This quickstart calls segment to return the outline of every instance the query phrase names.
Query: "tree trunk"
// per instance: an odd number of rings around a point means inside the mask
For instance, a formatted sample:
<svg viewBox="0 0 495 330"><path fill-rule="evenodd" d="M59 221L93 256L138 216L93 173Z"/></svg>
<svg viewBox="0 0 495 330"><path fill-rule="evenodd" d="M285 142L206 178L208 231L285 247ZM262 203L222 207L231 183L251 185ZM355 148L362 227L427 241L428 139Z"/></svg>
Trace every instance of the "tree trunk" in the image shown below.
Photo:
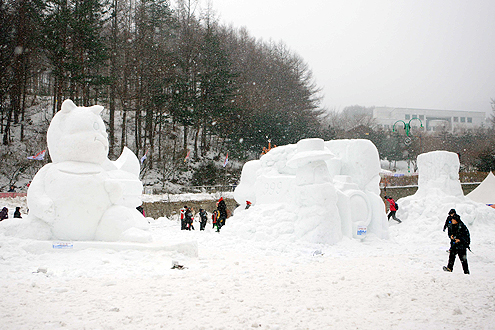
<svg viewBox="0 0 495 330"><path fill-rule="evenodd" d="M194 145L194 149L195 159L197 160L199 159L198 148L198 141L200 130L200 126L198 123L198 126L196 130Z"/></svg>
<svg viewBox="0 0 495 330"><path fill-rule="evenodd" d="M8 145L9 143L10 135L9 137L10 128L12 120L12 115L13 111L12 110L12 106L10 106L8 110L8 112L6 120L7 120L4 132L3 139L3 145Z"/></svg>
<svg viewBox="0 0 495 330"><path fill-rule="evenodd" d="M27 75L25 75L24 80L22 92L23 98L22 96L21 115L20 135L20 141L24 141L24 125L25 113L25 109L27 90Z"/></svg>
<svg viewBox="0 0 495 330"><path fill-rule="evenodd" d="M183 127L183 150L187 150L188 145L187 141L188 133L188 127L189 126L185 125Z"/></svg>
<svg viewBox="0 0 495 330"><path fill-rule="evenodd" d="M117 0L112 0L113 13L112 22L112 52L110 60L110 77L111 81L110 85L109 106L109 155L113 157L114 155L115 133L115 109L116 87L117 72L116 68L117 46L117 31L118 27L117 22Z"/></svg>
<svg viewBox="0 0 495 330"><path fill-rule="evenodd" d="M121 152L124 148L126 143L126 123L127 111L126 109L122 109L122 121L121 130L122 128L121 135Z"/></svg>

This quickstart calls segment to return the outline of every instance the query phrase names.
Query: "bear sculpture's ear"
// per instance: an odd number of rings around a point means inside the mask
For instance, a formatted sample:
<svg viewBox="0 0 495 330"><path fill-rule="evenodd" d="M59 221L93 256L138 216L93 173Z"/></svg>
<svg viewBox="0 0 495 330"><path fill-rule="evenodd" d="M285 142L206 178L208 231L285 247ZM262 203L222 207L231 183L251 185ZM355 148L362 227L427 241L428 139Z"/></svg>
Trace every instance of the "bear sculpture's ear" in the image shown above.
<svg viewBox="0 0 495 330"><path fill-rule="evenodd" d="M68 99L64 101L61 108L61 112L65 113L69 113L69 112L78 107L69 99Z"/></svg>
<svg viewBox="0 0 495 330"><path fill-rule="evenodd" d="M91 107L90 108L90 109L94 114L99 115L104 108L104 107L99 105L95 105Z"/></svg>

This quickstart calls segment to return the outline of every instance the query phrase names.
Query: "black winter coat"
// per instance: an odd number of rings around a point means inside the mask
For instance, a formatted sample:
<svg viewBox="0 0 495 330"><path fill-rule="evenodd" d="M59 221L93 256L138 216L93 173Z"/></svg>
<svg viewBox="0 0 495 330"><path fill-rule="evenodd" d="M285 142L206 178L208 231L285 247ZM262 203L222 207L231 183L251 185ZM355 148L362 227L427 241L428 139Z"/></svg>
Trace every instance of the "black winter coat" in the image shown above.
<svg viewBox="0 0 495 330"><path fill-rule="evenodd" d="M450 223L448 227L449 237L451 240L451 249L462 250L470 247L470 234L468 229L462 221L458 220L457 224ZM459 239L460 241L456 243L454 239Z"/></svg>
<svg viewBox="0 0 495 330"><path fill-rule="evenodd" d="M227 218L227 208L226 204L224 200L221 200L218 205L218 207L217 207L220 213L220 217L225 218Z"/></svg>
<svg viewBox="0 0 495 330"><path fill-rule="evenodd" d="M202 210L204 211L201 211L199 214L201 219L201 223L202 222L206 223L207 221L207 215L206 211Z"/></svg>
<svg viewBox="0 0 495 330"><path fill-rule="evenodd" d="M460 216L457 214L455 214L452 216L449 215L446 220L443 229L444 232L448 227L448 235L450 238L451 234L450 231L451 227L450 227L452 219L456 219L459 222L463 222L460 220Z"/></svg>
<svg viewBox="0 0 495 330"><path fill-rule="evenodd" d="M0 221L5 220L3 219L8 219L8 210L5 206L0 212Z"/></svg>
<svg viewBox="0 0 495 330"><path fill-rule="evenodd" d="M189 209L187 210L186 210L184 219L186 224L189 223L189 224L193 223L193 215L190 209Z"/></svg>

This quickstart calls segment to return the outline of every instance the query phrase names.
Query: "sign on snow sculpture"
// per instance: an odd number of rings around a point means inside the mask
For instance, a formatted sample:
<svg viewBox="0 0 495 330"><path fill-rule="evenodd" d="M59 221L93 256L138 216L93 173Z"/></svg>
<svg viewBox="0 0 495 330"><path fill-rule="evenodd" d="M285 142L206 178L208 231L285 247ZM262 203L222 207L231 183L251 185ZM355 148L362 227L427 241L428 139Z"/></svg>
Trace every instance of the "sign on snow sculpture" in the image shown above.
<svg viewBox="0 0 495 330"><path fill-rule="evenodd" d="M142 184L138 178L140 167L138 158L126 147L117 161L108 160L108 141L104 123L100 115L103 107L97 105L90 107L77 107L70 99L63 102L61 110L52 118L47 134L48 151L53 162L46 165L36 174L28 190L27 199L29 210L29 220L35 222L42 231L45 239L76 240L92 240L115 241L119 240L142 241L149 241L151 236L147 231L148 223L136 207L141 205Z"/></svg>
<svg viewBox="0 0 495 330"><path fill-rule="evenodd" d="M326 142L321 139L303 139L295 145L278 146L260 158L246 163L243 168L240 183L234 193L234 197L239 204L244 205L249 200L254 206L268 204L283 204L294 213L295 217L285 216L293 220L293 232L296 238L318 243L334 243L340 241L343 236L358 238L363 238L366 234L373 234L381 238L388 238L388 224L385 214L385 205L380 197L379 182L380 163L377 148L368 140L335 140ZM249 212L255 211L255 208L250 208Z"/></svg>

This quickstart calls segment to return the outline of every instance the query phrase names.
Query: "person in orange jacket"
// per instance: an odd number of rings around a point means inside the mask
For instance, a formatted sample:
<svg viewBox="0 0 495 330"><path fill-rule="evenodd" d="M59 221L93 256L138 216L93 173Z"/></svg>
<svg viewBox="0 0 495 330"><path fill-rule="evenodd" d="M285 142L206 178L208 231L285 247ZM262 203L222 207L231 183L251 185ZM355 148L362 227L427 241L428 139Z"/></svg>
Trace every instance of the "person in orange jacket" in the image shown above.
<svg viewBox="0 0 495 330"><path fill-rule="evenodd" d="M217 232L219 231L218 224L217 222L219 221L220 213L218 210L214 210L212 214L212 221L213 225L212 229L216 229L214 228L217 227Z"/></svg>

